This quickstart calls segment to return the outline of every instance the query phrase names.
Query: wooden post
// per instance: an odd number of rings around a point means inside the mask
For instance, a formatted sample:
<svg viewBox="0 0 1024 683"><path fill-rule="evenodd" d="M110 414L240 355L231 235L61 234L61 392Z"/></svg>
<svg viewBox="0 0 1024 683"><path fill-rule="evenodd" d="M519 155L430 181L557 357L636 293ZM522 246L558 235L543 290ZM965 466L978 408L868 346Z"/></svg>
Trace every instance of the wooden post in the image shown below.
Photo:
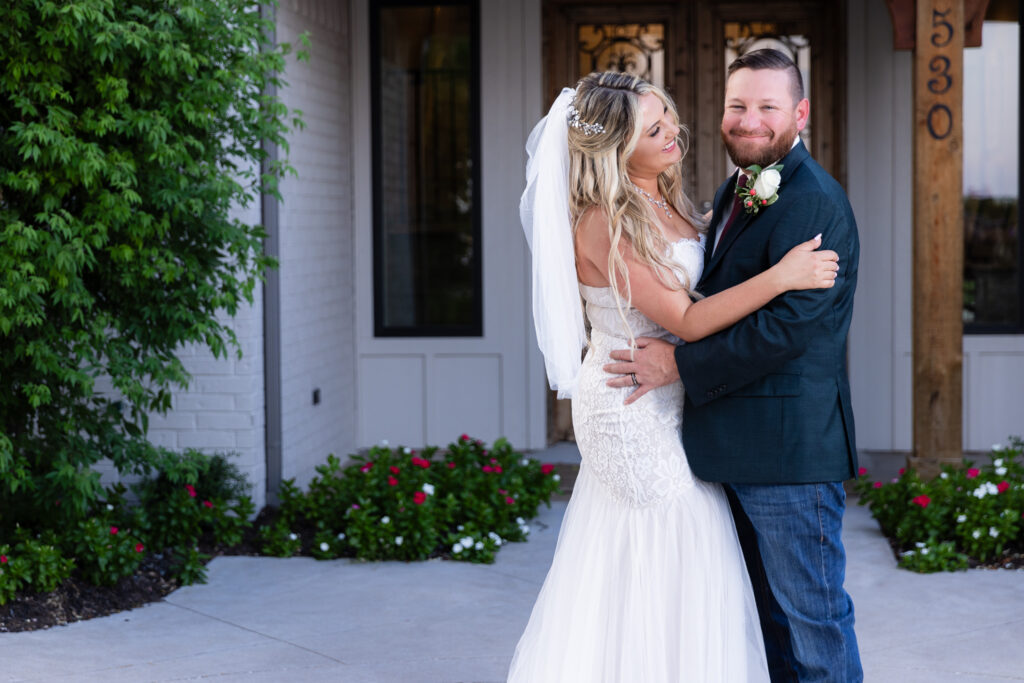
<svg viewBox="0 0 1024 683"><path fill-rule="evenodd" d="M913 64L914 86L913 279L913 451L907 462L925 478L937 476L941 463L959 464L962 459L962 293L963 272L962 111L963 90L964 0L916 0L916 35Z"/></svg>

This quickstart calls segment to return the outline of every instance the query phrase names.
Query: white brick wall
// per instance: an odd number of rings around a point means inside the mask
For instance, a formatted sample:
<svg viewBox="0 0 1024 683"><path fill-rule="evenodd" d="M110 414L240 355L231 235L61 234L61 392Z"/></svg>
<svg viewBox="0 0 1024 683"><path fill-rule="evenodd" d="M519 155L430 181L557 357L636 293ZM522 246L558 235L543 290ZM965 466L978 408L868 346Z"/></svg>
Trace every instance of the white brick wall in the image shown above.
<svg viewBox="0 0 1024 683"><path fill-rule="evenodd" d="M304 485L331 452L344 457L355 448L355 300L351 181L350 60L348 32L348 3L331 0L286 0L278 9L277 40L297 45L297 36L304 31L311 32L311 59L305 64L291 59L284 75L289 85L280 95L289 106L303 110L306 129L290 135L290 160L299 176L282 182L283 203L280 208L281 315L282 333L282 446L283 476ZM319 388L322 401L313 406L312 392Z"/></svg>

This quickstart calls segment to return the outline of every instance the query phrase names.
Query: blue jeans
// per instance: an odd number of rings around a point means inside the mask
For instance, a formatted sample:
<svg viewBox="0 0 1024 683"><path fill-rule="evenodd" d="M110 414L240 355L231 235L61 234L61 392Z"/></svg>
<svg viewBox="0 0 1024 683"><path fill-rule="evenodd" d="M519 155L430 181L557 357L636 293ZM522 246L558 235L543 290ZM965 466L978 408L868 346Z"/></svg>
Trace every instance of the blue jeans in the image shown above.
<svg viewBox="0 0 1024 683"><path fill-rule="evenodd" d="M842 517L845 506L845 494L841 482L790 485L757 485L731 484L726 486L758 604L773 683L777 681L823 681L853 683L863 679L855 633L853 602L843 587L845 575L845 553L841 540Z"/></svg>

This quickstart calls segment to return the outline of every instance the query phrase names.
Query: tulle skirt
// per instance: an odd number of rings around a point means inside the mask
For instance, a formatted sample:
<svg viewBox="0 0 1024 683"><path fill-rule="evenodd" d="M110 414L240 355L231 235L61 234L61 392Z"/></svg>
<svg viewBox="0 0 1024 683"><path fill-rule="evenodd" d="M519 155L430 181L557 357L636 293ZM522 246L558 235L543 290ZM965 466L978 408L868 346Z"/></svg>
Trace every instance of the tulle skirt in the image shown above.
<svg viewBox="0 0 1024 683"><path fill-rule="evenodd" d="M508 680L519 683L616 682L628 683L711 682L747 683L769 680L756 608L725 494L719 486L697 480L678 493L641 507L611 496L604 483L593 474L585 457L559 532L554 560L513 658Z"/></svg>

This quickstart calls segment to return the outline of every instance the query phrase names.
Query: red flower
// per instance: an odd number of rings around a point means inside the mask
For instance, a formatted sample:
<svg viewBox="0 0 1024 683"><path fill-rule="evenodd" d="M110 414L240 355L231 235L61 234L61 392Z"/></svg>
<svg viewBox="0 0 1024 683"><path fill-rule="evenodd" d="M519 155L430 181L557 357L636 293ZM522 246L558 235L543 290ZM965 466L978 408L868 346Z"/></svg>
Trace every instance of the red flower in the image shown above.
<svg viewBox="0 0 1024 683"><path fill-rule="evenodd" d="M883 486L882 482L878 481L874 482L873 486L875 489L879 489Z"/></svg>
<svg viewBox="0 0 1024 683"><path fill-rule="evenodd" d="M135 550L138 554L139 553L143 552L145 546L141 543L137 543L135 546Z"/></svg>
<svg viewBox="0 0 1024 683"><path fill-rule="evenodd" d="M430 467L430 461L422 458L416 457L412 457L411 461L414 466L418 466L425 469Z"/></svg>
<svg viewBox="0 0 1024 683"><path fill-rule="evenodd" d="M487 450L483 450L482 453L483 456L487 456L488 455L488 451Z"/></svg>
<svg viewBox="0 0 1024 683"><path fill-rule="evenodd" d="M368 462L366 463L360 467L360 471L365 473L367 472L372 468L373 464L372 462Z"/></svg>
<svg viewBox="0 0 1024 683"><path fill-rule="evenodd" d="M922 507L922 508L926 508L930 504L931 500L929 496L925 495L921 495L912 499L912 502Z"/></svg>
<svg viewBox="0 0 1024 683"><path fill-rule="evenodd" d="M505 502L510 505L511 505L515 504L515 500L513 497L509 496L508 498L507 496Z"/></svg>
<svg viewBox="0 0 1024 683"><path fill-rule="evenodd" d="M118 527L114 526L110 527L110 534L112 535L116 535L119 531Z"/></svg>
<svg viewBox="0 0 1024 683"><path fill-rule="evenodd" d="M413 502L417 505L421 505L426 501L427 497L426 493L422 491L416 491L413 495Z"/></svg>
<svg viewBox="0 0 1024 683"><path fill-rule="evenodd" d="M906 470L905 468L900 468L898 471L898 475L902 476L903 475L905 474Z"/></svg>
<svg viewBox="0 0 1024 683"><path fill-rule="evenodd" d="M763 205L767 205L767 200L763 199L761 201L762 206Z"/></svg>
<svg viewBox="0 0 1024 683"><path fill-rule="evenodd" d="M463 434L459 437L461 442L462 440L463 442L471 440L470 439L470 438L467 434Z"/></svg>
<svg viewBox="0 0 1024 683"><path fill-rule="evenodd" d="M394 477L389 475L388 480L388 484L391 486L395 486L398 484L398 480Z"/></svg>
<svg viewBox="0 0 1024 683"><path fill-rule="evenodd" d="M189 493L190 497L195 498L197 495L196 491L193 485L189 484L186 484L185 487L186 491Z"/></svg>
<svg viewBox="0 0 1024 683"><path fill-rule="evenodd" d="M495 473L502 473L503 471L502 467L499 465L495 465L493 469Z"/></svg>
<svg viewBox="0 0 1024 683"><path fill-rule="evenodd" d="M204 506L211 509L215 506L214 505L211 501L207 500L203 501Z"/></svg>
<svg viewBox="0 0 1024 683"><path fill-rule="evenodd" d="M490 472L495 471L493 467L489 465L486 465L482 466L482 471L486 472Z"/></svg>
<svg viewBox="0 0 1024 683"><path fill-rule="evenodd" d="M448 462L446 466L450 469L455 469L456 465L454 462Z"/></svg>
<svg viewBox="0 0 1024 683"><path fill-rule="evenodd" d="M980 470L976 468L970 468L967 471L966 476L969 480L975 478L980 475Z"/></svg>
<svg viewBox="0 0 1024 683"><path fill-rule="evenodd" d="M389 469L392 474L397 475L400 471L398 467L396 466L391 466Z"/></svg>
<svg viewBox="0 0 1024 683"><path fill-rule="evenodd" d="M497 459L493 458L490 459L491 464L496 464L498 463ZM486 455L486 453L483 454Z"/></svg>
<svg viewBox="0 0 1024 683"><path fill-rule="evenodd" d="M858 476L863 476L867 474L867 469L864 467L860 467L858 471Z"/></svg>
<svg viewBox="0 0 1024 683"><path fill-rule="evenodd" d="M503 495L507 495L507 491L503 489L498 489L499 494Z"/></svg>
<svg viewBox="0 0 1024 683"><path fill-rule="evenodd" d="M8 559L6 555L0 555L0 564L4 564L8 563Z"/></svg>
<svg viewBox="0 0 1024 683"><path fill-rule="evenodd" d="M1008 482L1004 480L997 485L997 489L1000 494L1008 490L1010 486Z"/></svg>
<svg viewBox="0 0 1024 683"><path fill-rule="evenodd" d="M749 191L750 196L756 196L757 192L756 191L752 186Z"/></svg>
<svg viewBox="0 0 1024 683"><path fill-rule="evenodd" d="M549 463L547 464L542 464L541 469L542 473L546 475L551 474L554 470L554 465Z"/></svg>
<svg viewBox="0 0 1024 683"><path fill-rule="evenodd" d="M746 207L751 207L753 204L752 200L747 199L744 203Z"/></svg>

